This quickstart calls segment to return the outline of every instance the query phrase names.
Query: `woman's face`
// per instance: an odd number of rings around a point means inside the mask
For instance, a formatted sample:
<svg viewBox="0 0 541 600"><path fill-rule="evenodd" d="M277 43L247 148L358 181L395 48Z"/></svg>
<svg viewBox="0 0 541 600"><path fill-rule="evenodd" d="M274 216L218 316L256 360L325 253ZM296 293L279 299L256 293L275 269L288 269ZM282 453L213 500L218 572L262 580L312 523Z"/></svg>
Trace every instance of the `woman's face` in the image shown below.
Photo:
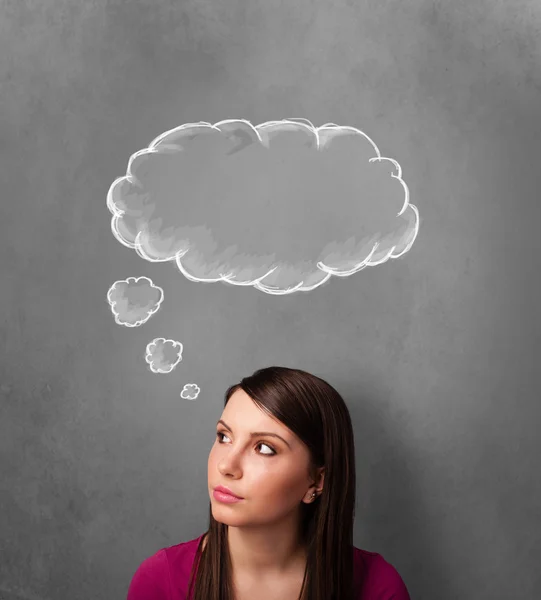
<svg viewBox="0 0 541 600"><path fill-rule="evenodd" d="M216 521L235 527L265 524L279 521L298 509L301 502L310 498L312 481L309 476L309 452L307 447L284 425L262 411L242 389L238 389L231 397L221 416L227 427L220 423L216 426L217 437L209 455L208 464L208 484L213 516ZM219 485L227 487L236 495L242 497L241 501L231 504L226 504L214 498L214 488ZM251 432L274 432L284 440L267 434L251 436Z"/></svg>

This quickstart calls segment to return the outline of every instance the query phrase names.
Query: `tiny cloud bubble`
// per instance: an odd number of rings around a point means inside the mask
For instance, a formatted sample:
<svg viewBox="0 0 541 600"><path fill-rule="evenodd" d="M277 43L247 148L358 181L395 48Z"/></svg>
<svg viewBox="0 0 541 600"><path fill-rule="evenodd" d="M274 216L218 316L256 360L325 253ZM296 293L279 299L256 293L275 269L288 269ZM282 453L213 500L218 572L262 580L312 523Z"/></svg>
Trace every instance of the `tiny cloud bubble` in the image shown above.
<svg viewBox="0 0 541 600"><path fill-rule="evenodd" d="M195 400L198 396L200 392L200 387L193 383L191 384L186 384L183 388L180 394L180 398L191 400Z"/></svg>

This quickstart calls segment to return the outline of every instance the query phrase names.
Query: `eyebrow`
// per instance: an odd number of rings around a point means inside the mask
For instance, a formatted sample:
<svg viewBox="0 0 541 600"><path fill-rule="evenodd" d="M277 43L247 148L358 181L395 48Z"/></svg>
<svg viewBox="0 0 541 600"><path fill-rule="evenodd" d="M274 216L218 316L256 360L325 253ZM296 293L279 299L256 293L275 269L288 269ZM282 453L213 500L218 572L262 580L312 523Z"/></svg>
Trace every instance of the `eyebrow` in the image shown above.
<svg viewBox="0 0 541 600"><path fill-rule="evenodd" d="M290 448L291 448L290 444L283 438L279 435L275 433L269 432L260 431L256 432L251 432L250 437L264 436L268 436L275 437L281 440ZM220 419L217 424L221 424L227 429L232 432L232 430L224 421Z"/></svg>

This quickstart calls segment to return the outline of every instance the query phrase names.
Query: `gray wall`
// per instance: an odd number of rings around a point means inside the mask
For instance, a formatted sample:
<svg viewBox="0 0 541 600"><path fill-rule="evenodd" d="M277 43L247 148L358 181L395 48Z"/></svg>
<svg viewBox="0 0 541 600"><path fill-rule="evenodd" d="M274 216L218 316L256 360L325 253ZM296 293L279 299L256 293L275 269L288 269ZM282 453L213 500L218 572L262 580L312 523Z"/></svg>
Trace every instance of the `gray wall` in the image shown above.
<svg viewBox="0 0 541 600"><path fill-rule="evenodd" d="M206 465L226 386L257 368L274 364L303 368L328 379L345 397L355 423L358 477L355 545L381 553L398 568L415 599L532 599L541 596L541 489L539 477L540 356L541 178L541 4L535 0L507 0L351 2L193 1L183 3L130 1L22 0L0 4L1 161L0 249L0 599L122 599L137 564L160 548L197 537L206 527L208 504ZM276 297L249 288L190 282L170 264L151 264L113 239L105 197L114 179L125 174L128 157L162 132L185 122L243 118L254 122L304 116L317 125L329 122L359 127L374 139L384 155L398 159L422 220L418 238L407 255L347 278L334 278L312 292ZM116 326L105 296L113 281L130 276L149 276L168 293L162 309L141 328ZM142 353L151 336L178 337L186 347L183 361L170 376L151 374ZM198 382L202 392L195 402L178 396L186 381Z"/></svg>

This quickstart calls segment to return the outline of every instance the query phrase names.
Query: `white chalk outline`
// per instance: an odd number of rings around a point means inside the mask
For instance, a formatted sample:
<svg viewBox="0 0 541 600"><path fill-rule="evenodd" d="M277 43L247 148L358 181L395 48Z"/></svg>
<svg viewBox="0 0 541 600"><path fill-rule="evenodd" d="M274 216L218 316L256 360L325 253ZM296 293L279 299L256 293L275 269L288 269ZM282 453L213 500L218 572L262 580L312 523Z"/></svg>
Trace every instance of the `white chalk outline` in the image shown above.
<svg viewBox="0 0 541 600"><path fill-rule="evenodd" d="M200 393L201 389L197 384L193 383L187 383L189 384L185 384L179 395L183 399L192 400L196 400L198 397ZM194 387L196 388L195 395L193 395L193 397L183 395L186 390L187 387Z"/></svg>
<svg viewBox="0 0 541 600"><path fill-rule="evenodd" d="M114 282L108 291L107 296L107 300L114 315L116 324L128 327L138 327L146 323L159 309L164 299L164 292L161 287L154 284L152 280L145 276L135 277L131 276L123 280L118 280ZM116 291L117 284L125 283L129 286L132 282L137 283L141 280L146 280L152 289L156 289L160 292L160 297L156 304L154 309L148 312L145 319L132 323L124 322L120 321L120 313L117 312L115 308L117 301L111 299L112 292Z"/></svg>
<svg viewBox="0 0 541 600"><path fill-rule="evenodd" d="M158 337L153 339L152 341L147 344L145 351L145 360L149 367L152 372L156 374L168 374L172 372L183 359L182 355L184 347L182 343L178 341L171 339L166 339L162 337ZM154 363L151 359L153 355L152 351L150 348L152 345L156 346L158 342L163 342L163 346L164 345L169 342L175 348L179 347L180 349L177 355L178 359L176 362L172 363L169 370L162 370L154 368Z"/></svg>
<svg viewBox="0 0 541 600"><path fill-rule="evenodd" d="M340 126L329 122L317 128L306 118L290 118L281 120L268 121L255 126L250 121L243 119L226 119L213 124L208 122L186 123L162 133L153 140L148 147L135 152L129 159L126 175L116 178L109 188L106 204L112 214L111 229L114 236L122 245L135 250L140 257L150 262L169 262L175 260L178 268L187 279L194 282L214 283L222 281L237 286L251 286L263 292L273 295L285 295L299 291L311 291L324 284L331 276L348 277L362 270L368 266L377 266L391 259L399 258L410 250L418 234L420 221L418 208L409 202L409 189L402 177L402 169L397 161L388 157L382 157L378 148L371 138L359 129L352 126ZM243 123L251 128L262 145L267 146L267 142L259 133L269 126L293 124L302 126L315 135L318 151L320 147L320 132L335 130L352 131L364 137L372 146L376 154L368 162L389 161L395 167L397 174L391 173L391 177L398 180L403 187L405 194L404 204L396 216L401 216L408 207L414 212L416 221L414 235L406 247L399 254L392 254L397 246L393 246L381 260L371 262L371 257L379 246L379 242L375 242L373 249L364 260L348 270L335 269L326 265L320 260L316 267L327 274L323 279L311 286L303 286L303 281L291 288L281 289L260 283L279 267L274 267L262 276L250 281L237 281L231 278L232 274L223 274L215 278L199 278L188 273L182 264L181 259L190 248L178 253L172 258L158 259L147 256L138 240L142 232L138 233L133 243L123 239L118 230L117 224L125 211L118 209L113 202L113 189L125 180L137 185L137 179L131 172L131 166L134 160L142 155L157 153L166 149L179 150L179 146L172 144L160 144L160 142L170 135L188 128L200 127L213 129L222 133L220 126L230 123Z"/></svg>

